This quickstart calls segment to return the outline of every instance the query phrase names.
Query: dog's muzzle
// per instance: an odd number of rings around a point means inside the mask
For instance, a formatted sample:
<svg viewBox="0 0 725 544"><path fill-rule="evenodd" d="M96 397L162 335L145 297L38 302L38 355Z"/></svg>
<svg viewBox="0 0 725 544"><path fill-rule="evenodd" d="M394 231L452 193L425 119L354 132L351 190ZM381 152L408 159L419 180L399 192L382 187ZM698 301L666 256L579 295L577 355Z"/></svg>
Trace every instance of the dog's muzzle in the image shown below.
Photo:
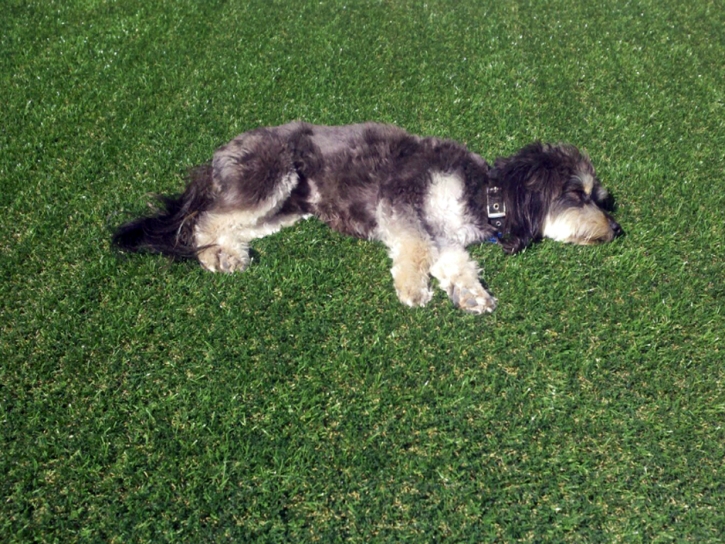
<svg viewBox="0 0 725 544"><path fill-rule="evenodd" d="M620 224L617 223L612 217L607 214L607 218L609 226L613 233L613 238L615 238L624 235L624 232Z"/></svg>

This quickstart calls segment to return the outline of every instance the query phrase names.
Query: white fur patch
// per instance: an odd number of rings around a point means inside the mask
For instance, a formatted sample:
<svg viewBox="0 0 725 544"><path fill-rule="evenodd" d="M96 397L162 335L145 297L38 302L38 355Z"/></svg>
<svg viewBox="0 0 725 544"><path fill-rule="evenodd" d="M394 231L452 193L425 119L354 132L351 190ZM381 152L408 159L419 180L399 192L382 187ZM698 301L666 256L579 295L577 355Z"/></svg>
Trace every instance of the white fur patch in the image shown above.
<svg viewBox="0 0 725 544"><path fill-rule="evenodd" d="M196 237L195 242L196 246L217 245L227 247L232 247L241 241L246 242L272 234L287 226L291 225L301 218L309 217L309 215L291 215L277 216L265 221L259 221L255 224L250 224L250 214L246 212L231 212L227 213L206 213L197 225L195 233Z"/></svg>
<svg viewBox="0 0 725 544"><path fill-rule="evenodd" d="M543 225L543 236L556 241L586 245L605 240L611 240L614 236L605 215L595 206L585 206L580 208L571 208L555 216L548 215Z"/></svg>
<svg viewBox="0 0 725 544"><path fill-rule="evenodd" d="M480 239L481 233L474 225L472 219L467 216L466 210L463 180L457 174L434 172L431 175L431 182L425 202L426 221L436 230L436 238L444 238L446 241L466 246Z"/></svg>

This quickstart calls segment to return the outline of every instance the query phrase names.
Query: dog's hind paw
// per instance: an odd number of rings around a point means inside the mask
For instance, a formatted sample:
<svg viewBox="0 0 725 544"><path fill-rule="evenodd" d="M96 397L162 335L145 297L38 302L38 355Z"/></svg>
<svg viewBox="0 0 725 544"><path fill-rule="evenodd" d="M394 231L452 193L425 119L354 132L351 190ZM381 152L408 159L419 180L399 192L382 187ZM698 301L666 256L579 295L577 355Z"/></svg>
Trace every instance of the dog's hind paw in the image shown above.
<svg viewBox="0 0 725 544"><path fill-rule="evenodd" d="M237 252L229 249L214 246L205 249L198 254L199 261L203 268L209 271L214 272L231 273L245 270L250 262L248 251Z"/></svg>
<svg viewBox="0 0 725 544"><path fill-rule="evenodd" d="M463 287L455 286L451 295L451 298L458 307L467 312L477 314L490 313L494 311L497 304L497 300L482 288L473 290Z"/></svg>

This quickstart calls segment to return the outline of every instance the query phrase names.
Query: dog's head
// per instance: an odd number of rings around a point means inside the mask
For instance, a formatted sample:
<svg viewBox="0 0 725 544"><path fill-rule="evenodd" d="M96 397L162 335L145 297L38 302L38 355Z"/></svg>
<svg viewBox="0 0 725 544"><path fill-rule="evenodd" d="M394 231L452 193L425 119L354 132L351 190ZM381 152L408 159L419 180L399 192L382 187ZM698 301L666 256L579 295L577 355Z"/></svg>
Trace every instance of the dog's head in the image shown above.
<svg viewBox="0 0 725 544"><path fill-rule="evenodd" d="M520 251L532 242L543 237L563 242L586 245L610 241L622 233L621 227L611 216L613 201L608 192L602 186L588 157L573 146L562 144L556 145L536 143L529 145L510 157L497 159L494 168L489 173L492 182L503 190L507 211L503 247L509 253Z"/></svg>

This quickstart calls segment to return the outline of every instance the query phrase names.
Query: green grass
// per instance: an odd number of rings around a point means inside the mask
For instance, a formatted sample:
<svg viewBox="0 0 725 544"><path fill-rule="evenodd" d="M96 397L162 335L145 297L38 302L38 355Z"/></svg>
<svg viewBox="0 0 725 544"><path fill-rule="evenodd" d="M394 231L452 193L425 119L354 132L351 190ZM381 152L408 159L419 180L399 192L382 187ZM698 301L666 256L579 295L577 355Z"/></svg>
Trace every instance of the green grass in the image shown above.
<svg viewBox="0 0 725 544"><path fill-rule="evenodd" d="M709 0L578 2L479 1L253 2L5 0L0 19L0 328L0 528L3 542L436 541L664 542L717 541L725 536L724 224L725 132L725 10ZM474 317L459 312L439 293L426 309L410 310L397 303L383 246L342 237L311 220L255 244L255 263L246 273L229 277L206 274L195 263L171 263L158 256L121 256L109 246L110 228L144 210L150 193L179 191L186 167L208 160L214 148L244 130L298 118L331 125L371 119L399 124L414 132L456 138L491 160L536 139L567 140L585 148L620 204L616 214L628 235L605 247L579 248L545 242L511 258L490 244L471 249L500 305L492 316Z"/></svg>

